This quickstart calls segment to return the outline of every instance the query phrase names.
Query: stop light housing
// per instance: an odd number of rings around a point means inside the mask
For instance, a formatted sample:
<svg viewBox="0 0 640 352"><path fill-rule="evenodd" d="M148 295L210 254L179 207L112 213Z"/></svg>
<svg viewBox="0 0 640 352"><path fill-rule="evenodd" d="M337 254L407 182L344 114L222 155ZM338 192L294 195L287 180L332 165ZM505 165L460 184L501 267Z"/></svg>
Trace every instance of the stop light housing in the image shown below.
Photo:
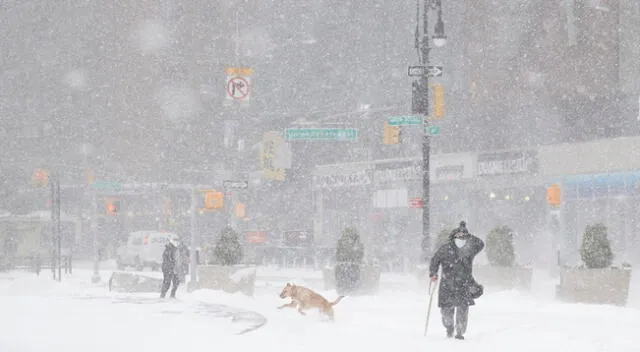
<svg viewBox="0 0 640 352"><path fill-rule="evenodd" d="M400 137L401 131L399 126L392 126L385 122L384 125L384 133L383 140L384 144L399 144L400 142Z"/></svg>
<svg viewBox="0 0 640 352"><path fill-rule="evenodd" d="M204 210L213 210L220 209L224 207L224 193L214 190L210 190L205 192L204 197Z"/></svg>
<svg viewBox="0 0 640 352"><path fill-rule="evenodd" d="M412 113L427 116L429 113L428 109L429 107L428 91L426 81L422 80L412 82Z"/></svg>
<svg viewBox="0 0 640 352"><path fill-rule="evenodd" d="M433 84L431 87L433 91L433 113L432 115L434 119L440 119L444 117L445 113L445 95L444 86L439 83L437 84Z"/></svg>
<svg viewBox="0 0 640 352"><path fill-rule="evenodd" d="M48 185L49 177L48 171L43 169L36 169L33 175L33 181L35 186L38 187L45 187Z"/></svg>
<svg viewBox="0 0 640 352"><path fill-rule="evenodd" d="M111 198L105 200L105 210L107 215L111 215L112 216L117 215L120 209L120 200Z"/></svg>
<svg viewBox="0 0 640 352"><path fill-rule="evenodd" d="M552 206L559 206L561 203L561 187L557 184L553 184L546 189L546 195L547 203Z"/></svg>
<svg viewBox="0 0 640 352"><path fill-rule="evenodd" d="M237 203L235 206L235 216L238 218L244 218L246 215L245 204L243 203Z"/></svg>

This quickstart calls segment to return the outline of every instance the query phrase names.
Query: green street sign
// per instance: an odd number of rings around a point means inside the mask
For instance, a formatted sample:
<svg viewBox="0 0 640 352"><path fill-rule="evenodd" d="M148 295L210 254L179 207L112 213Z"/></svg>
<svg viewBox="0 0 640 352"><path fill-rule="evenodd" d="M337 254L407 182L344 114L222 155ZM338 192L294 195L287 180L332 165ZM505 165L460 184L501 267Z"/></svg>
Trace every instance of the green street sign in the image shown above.
<svg viewBox="0 0 640 352"><path fill-rule="evenodd" d="M118 191L122 190L122 185L120 182L108 181L98 181L91 183L91 187L93 190L108 191Z"/></svg>
<svg viewBox="0 0 640 352"><path fill-rule="evenodd" d="M438 135L440 132L440 126L428 126L427 128L426 126L426 131L429 135L434 136Z"/></svg>
<svg viewBox="0 0 640 352"><path fill-rule="evenodd" d="M352 141L357 139L358 131L354 128L287 128L285 131L285 140L333 140Z"/></svg>
<svg viewBox="0 0 640 352"><path fill-rule="evenodd" d="M419 125L423 124L423 117L421 116L417 116L409 115L407 116L392 116L388 118L388 124L391 126L414 125Z"/></svg>

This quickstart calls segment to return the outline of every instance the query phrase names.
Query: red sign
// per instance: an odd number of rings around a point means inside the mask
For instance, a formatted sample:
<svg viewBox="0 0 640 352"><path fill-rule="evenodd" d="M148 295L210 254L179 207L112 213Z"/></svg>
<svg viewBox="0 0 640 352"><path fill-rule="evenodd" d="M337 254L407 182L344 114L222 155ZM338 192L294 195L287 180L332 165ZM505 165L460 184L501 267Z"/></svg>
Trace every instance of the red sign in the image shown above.
<svg viewBox="0 0 640 352"><path fill-rule="evenodd" d="M413 198L409 198L409 200L408 204L409 208L423 208L424 206L424 202L421 198L415 197L411 197Z"/></svg>
<svg viewBox="0 0 640 352"><path fill-rule="evenodd" d="M266 232L264 231L246 231L245 233L246 239L248 243L259 244L265 243L266 241Z"/></svg>

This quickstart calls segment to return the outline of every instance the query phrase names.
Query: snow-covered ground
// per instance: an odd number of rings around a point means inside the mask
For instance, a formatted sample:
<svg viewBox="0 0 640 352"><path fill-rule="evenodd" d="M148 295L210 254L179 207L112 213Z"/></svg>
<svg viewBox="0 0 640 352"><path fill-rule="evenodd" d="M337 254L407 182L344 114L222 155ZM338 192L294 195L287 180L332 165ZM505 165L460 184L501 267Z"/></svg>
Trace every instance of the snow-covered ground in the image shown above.
<svg viewBox="0 0 640 352"><path fill-rule="evenodd" d="M379 295L363 297L347 297L335 307L337 321L329 323L314 311L302 317L293 309L277 310L277 306L285 302L279 298L280 282L260 281L254 297L203 290L188 293L183 290L178 291L178 300L159 301L156 294L109 293L105 284L90 284L91 270L77 268L72 275L65 276L62 283L52 281L48 272L43 272L39 278L32 273L17 272L0 274L0 352L41 352L212 351L216 350L324 352L329 351L470 351L604 351L640 351L640 335L635 334L640 323L640 310L632 306L624 308L617 307L560 303L553 299L553 281L537 275L534 289L527 293L511 291L486 293L471 310L469 327L465 341L446 339L440 321L440 316L434 302L428 336L423 336L427 299L424 288L408 281L405 288L399 290L397 283L407 280L406 276L388 276ZM269 320L264 326L246 334L238 335L248 325L207 309L205 303L220 304L257 312ZM290 277L292 281L303 282L305 271L280 271L277 276ZM331 300L336 296L335 292L314 288ZM109 270L103 270L103 281L108 280ZM384 286L390 280L394 285Z"/></svg>

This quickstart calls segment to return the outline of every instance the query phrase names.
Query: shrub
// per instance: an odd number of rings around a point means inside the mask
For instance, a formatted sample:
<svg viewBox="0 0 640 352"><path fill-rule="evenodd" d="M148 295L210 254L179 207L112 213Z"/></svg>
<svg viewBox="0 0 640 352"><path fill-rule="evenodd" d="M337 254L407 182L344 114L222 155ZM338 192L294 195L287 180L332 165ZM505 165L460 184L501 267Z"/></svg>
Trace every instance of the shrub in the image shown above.
<svg viewBox="0 0 640 352"><path fill-rule="evenodd" d="M216 243L213 253L214 257L214 263L224 265L234 265L238 264L242 261L243 255L242 246L241 246L237 232L230 227L225 227L222 231L220 236Z"/></svg>
<svg viewBox="0 0 640 352"><path fill-rule="evenodd" d="M607 227L600 223L599 224L587 226L583 237L580 249L580 254L583 261L588 268L606 268L611 266L613 259L613 255L607 235Z"/></svg>
<svg viewBox="0 0 640 352"><path fill-rule="evenodd" d="M352 227L349 227L344 229L342 234L337 243L336 260L338 262L342 262L361 263L364 255L364 248L360 240L359 234L356 229Z"/></svg>
<svg viewBox="0 0 640 352"><path fill-rule="evenodd" d="M515 265L515 252L513 242L513 231L507 226L497 226L490 231L486 239L486 251L489 262L491 266L510 267Z"/></svg>
<svg viewBox="0 0 640 352"><path fill-rule="evenodd" d="M352 293L356 291L360 284L360 266L362 262L364 254L364 248L356 229L352 227L345 228L337 244L336 255L336 260L337 264L335 270L336 290L340 295L344 295Z"/></svg>

